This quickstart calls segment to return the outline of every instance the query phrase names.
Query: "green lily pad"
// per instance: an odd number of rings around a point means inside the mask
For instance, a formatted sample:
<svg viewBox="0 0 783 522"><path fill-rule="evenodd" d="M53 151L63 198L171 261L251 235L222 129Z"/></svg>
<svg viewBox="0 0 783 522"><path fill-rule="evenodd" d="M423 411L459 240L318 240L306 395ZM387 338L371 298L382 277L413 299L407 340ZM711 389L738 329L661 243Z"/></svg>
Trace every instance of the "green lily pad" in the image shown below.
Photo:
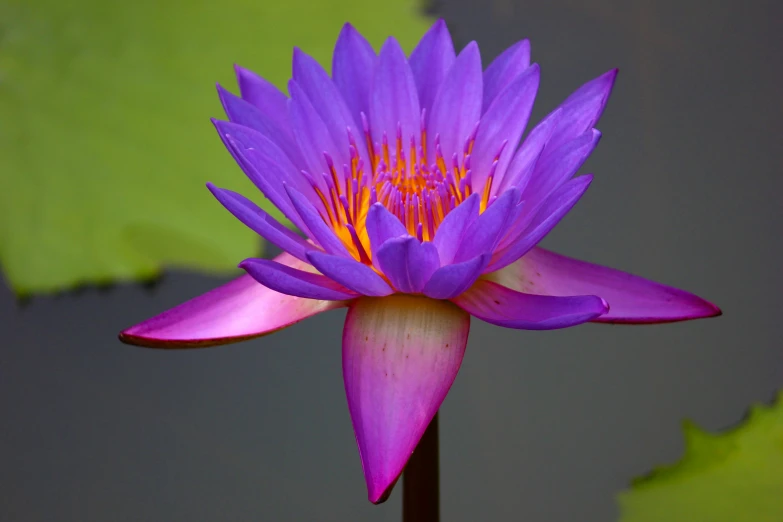
<svg viewBox="0 0 783 522"><path fill-rule="evenodd" d="M214 86L218 81L236 92L232 65L236 63L255 70L282 88L290 75L292 48L297 46L329 65L333 46L343 22L350 21L377 46L392 33L410 50L429 25L416 0L315 0L196 2L189 0L122 2L91 0L0 0L0 201L0 263L11 287L20 295L68 289L77 285L152 278L165 266L220 272L232 271L243 258L258 253L259 239L222 209L203 185L208 181L253 195L254 191L224 149L208 118L223 115Z"/></svg>
<svg viewBox="0 0 783 522"><path fill-rule="evenodd" d="M687 422L684 427L686 449L684 457L676 464L654 470L650 475L636 480L631 489L619 496L621 522L783 522L783 391L773 406L754 406L746 418L739 426L721 434L710 434Z"/></svg>

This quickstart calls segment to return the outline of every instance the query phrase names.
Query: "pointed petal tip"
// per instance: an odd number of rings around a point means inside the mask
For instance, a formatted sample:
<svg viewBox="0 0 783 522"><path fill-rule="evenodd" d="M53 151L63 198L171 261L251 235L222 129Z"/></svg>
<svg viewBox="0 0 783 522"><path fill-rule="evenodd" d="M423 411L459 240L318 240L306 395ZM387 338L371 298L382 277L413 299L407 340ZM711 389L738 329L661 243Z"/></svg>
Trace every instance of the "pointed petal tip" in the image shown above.
<svg viewBox="0 0 783 522"><path fill-rule="evenodd" d="M392 51L402 53L404 57L405 54L399 41L393 36L388 36L382 45L380 55L384 55L384 51L388 52Z"/></svg>
<svg viewBox="0 0 783 522"><path fill-rule="evenodd" d="M361 460L370 502L378 505L388 497L422 436L447 395L462 362L469 332L470 316L449 302L402 294L397 294L384 299L360 298L352 303L347 314L343 334L343 373L347 400Z"/></svg>
<svg viewBox="0 0 783 522"><path fill-rule="evenodd" d="M605 84L607 91L607 99L609 94L610 94L619 72L619 68L613 68L604 73L596 78L587 84L593 83L593 85L598 84Z"/></svg>
<svg viewBox="0 0 783 522"><path fill-rule="evenodd" d="M697 296L691 294L691 298L698 301L697 307L679 316L640 318L636 317L618 317L604 318L600 316L592 321L597 322L607 324L630 325L648 325L665 324L717 317L724 315L722 310L717 306Z"/></svg>
<svg viewBox="0 0 783 522"><path fill-rule="evenodd" d="M340 36L347 36L355 34L361 34L355 26L350 22L345 22L341 28L340 32Z"/></svg>
<svg viewBox="0 0 783 522"><path fill-rule="evenodd" d="M368 484L368 499L372 504L377 505L385 503L389 498L393 490L401 475L401 472L390 484L386 485L381 483L373 484Z"/></svg>
<svg viewBox="0 0 783 522"><path fill-rule="evenodd" d="M118 340L124 344L137 347L157 349L182 349L205 348L233 344L271 333L271 331L262 334L234 336L222 338L200 339L168 339L145 335L143 329L137 325L126 329L118 334Z"/></svg>
<svg viewBox="0 0 783 522"><path fill-rule="evenodd" d="M558 296L594 295L599 296L609 303L610 310L591 320L598 323L619 324L658 324L721 316L722 312L718 306L692 293L609 267L568 257L537 247L526 253L523 257L494 274L493 279L516 291ZM531 274L535 274L535 287L529 285Z"/></svg>

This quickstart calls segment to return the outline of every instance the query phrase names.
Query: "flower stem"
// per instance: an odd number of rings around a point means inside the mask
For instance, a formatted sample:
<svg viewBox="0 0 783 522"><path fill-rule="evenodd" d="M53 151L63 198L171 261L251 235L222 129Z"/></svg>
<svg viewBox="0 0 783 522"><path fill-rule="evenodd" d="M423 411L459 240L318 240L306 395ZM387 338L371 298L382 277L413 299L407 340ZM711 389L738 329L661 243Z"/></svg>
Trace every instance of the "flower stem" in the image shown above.
<svg viewBox="0 0 783 522"><path fill-rule="evenodd" d="M438 417L436 413L409 460L403 474L403 522L439 522L439 458Z"/></svg>

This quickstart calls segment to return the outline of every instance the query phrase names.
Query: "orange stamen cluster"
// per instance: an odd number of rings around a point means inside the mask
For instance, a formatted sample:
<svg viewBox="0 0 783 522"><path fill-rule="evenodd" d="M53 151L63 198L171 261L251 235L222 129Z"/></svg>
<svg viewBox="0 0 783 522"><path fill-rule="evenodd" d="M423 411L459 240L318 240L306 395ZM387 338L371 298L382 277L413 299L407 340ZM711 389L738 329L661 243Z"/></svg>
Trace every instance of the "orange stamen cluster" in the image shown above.
<svg viewBox="0 0 783 522"><path fill-rule="evenodd" d="M310 174L305 172L322 204L321 214L325 222L331 226L354 257L365 264L371 264L371 250L365 224L370 205L379 202L400 220L411 235L422 241L432 241L441 222L448 214L475 191L471 181L470 160L478 125L466 140L461 156L455 153L449 162L443 155L437 134L433 141L433 163L428 163L427 136L423 113L419 141L412 136L406 145L399 123L395 138L390 141L384 132L381 143L373 142L366 119L362 113L366 144L369 156L369 166L360 156L352 131L348 130L350 164L339 169L329 154L324 153L329 172L323 175L323 183L318 183ZM490 196L499 151L496 156L480 195L480 213L497 198Z"/></svg>

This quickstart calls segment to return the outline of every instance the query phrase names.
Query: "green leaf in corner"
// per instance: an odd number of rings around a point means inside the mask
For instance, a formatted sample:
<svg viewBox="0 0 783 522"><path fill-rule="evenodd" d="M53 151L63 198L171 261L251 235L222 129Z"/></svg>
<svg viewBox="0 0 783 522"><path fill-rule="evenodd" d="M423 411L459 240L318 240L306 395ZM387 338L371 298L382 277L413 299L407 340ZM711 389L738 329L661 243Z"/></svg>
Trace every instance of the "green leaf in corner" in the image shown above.
<svg viewBox="0 0 783 522"><path fill-rule="evenodd" d="M252 195L257 194L223 148L208 118L223 115L214 86L217 81L235 90L233 63L253 69L282 88L290 75L292 48L298 46L329 65L332 48L343 22L350 21L377 46L392 33L410 50L429 25L415 0L389 2L384 0L232 0L209 2L187 0L122 2L95 0L0 0L0 264L12 288L19 294L55 291L86 284L155 277L164 265L225 273L258 251L258 238L229 215L212 197L203 184L208 181Z"/></svg>
<svg viewBox="0 0 783 522"><path fill-rule="evenodd" d="M619 496L622 522L783 522L783 391L772 406L754 406L741 425L721 434L706 433L690 423L684 425L686 448L684 457L676 464L654 470L650 475L636 480L630 489Z"/></svg>

